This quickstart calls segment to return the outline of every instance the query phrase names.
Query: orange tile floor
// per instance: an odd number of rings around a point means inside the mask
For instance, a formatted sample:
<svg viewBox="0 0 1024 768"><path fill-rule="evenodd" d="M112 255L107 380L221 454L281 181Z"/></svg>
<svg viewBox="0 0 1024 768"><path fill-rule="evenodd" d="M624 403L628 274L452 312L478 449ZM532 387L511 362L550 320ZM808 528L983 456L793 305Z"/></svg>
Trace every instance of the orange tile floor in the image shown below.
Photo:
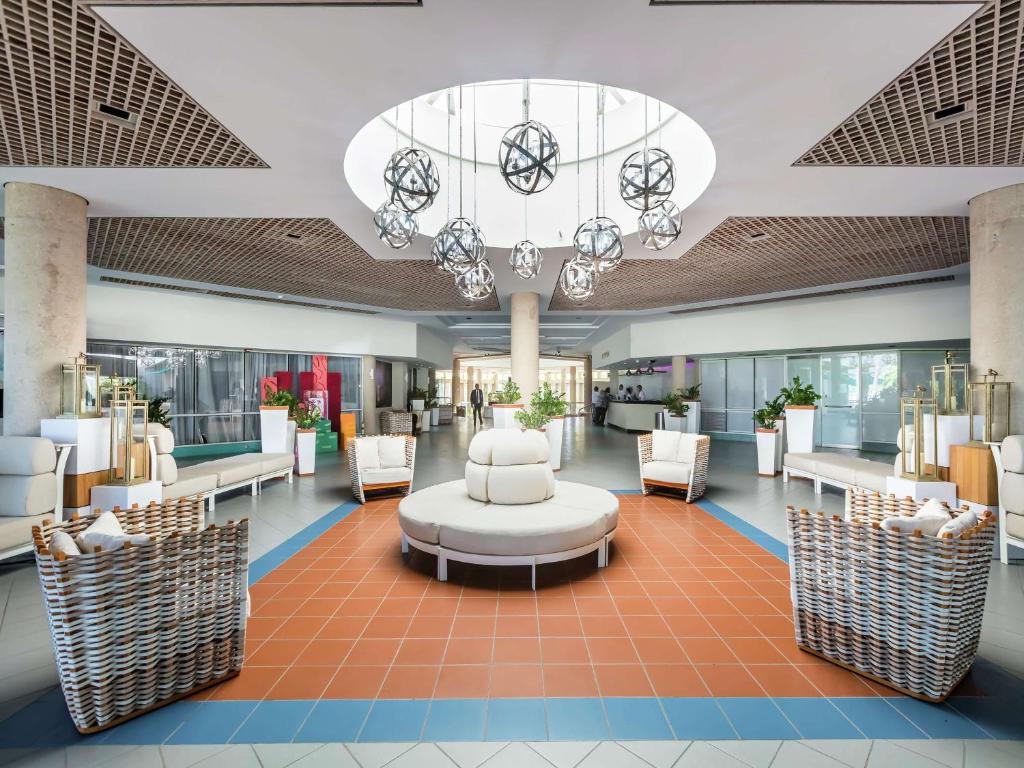
<svg viewBox="0 0 1024 768"><path fill-rule="evenodd" d="M793 640L787 564L698 507L664 496L620 495L620 523L607 569L596 569L596 554L572 562L538 568L538 591L529 590L529 568L489 568L450 563L447 584L434 579L435 558L415 551L407 562L400 553L396 499L373 502L359 508L251 587L252 615L247 628L247 662L241 676L199 696L215 700L292 699L371 699L638 696L683 697L799 697L894 696L894 692L798 650Z"/></svg>

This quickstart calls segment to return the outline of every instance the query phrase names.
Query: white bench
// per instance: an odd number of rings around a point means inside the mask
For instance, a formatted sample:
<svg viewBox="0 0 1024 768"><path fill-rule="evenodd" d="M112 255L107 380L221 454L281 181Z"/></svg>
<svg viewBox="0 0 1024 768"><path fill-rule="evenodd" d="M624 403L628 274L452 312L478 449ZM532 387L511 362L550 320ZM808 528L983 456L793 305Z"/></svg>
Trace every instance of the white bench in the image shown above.
<svg viewBox="0 0 1024 768"><path fill-rule="evenodd" d="M843 489L858 488L886 494L886 479L894 475L893 465L832 452L816 452L814 453L785 453L783 461L783 482L788 483L791 475L811 479L814 483L815 494L821 494L821 485L829 485Z"/></svg>

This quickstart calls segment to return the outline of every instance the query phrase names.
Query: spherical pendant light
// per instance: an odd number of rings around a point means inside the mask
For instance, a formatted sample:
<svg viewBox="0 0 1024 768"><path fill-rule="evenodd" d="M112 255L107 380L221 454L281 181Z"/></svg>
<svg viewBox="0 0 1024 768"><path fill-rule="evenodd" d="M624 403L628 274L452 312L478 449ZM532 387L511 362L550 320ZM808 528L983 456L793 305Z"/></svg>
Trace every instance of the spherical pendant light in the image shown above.
<svg viewBox="0 0 1024 768"><path fill-rule="evenodd" d="M624 161L619 173L619 192L624 202L631 207L640 210L646 210L667 199L674 190L674 162L667 152L657 148L646 148L632 154Z"/></svg>
<svg viewBox="0 0 1024 768"><path fill-rule="evenodd" d="M594 295L598 275L592 260L577 257L567 261L563 266L559 278L559 286L566 297L575 302L582 302Z"/></svg>
<svg viewBox="0 0 1024 768"><path fill-rule="evenodd" d="M537 276L540 270L543 258L540 250L531 240L521 240L514 245L509 254L509 264L513 270L520 278L531 279Z"/></svg>
<svg viewBox="0 0 1024 768"><path fill-rule="evenodd" d="M417 219L415 215L404 210L390 202L385 202L376 210L373 221L378 238L393 249L402 249L410 245L419 232Z"/></svg>
<svg viewBox="0 0 1024 768"><path fill-rule="evenodd" d="M391 157L384 171L384 178L390 201L410 213L417 213L430 207L439 191L440 185L436 168L427 152L409 146L396 151Z"/></svg>
<svg viewBox="0 0 1024 768"><path fill-rule="evenodd" d="M579 226L574 237L574 244L578 257L592 261L596 269L602 273L610 272L617 267L623 256L623 242L620 228L608 217L600 216L588 220Z"/></svg>
<svg viewBox="0 0 1024 768"><path fill-rule="evenodd" d="M504 134L499 147L498 159L499 171L510 189L521 194L527 195L542 191L547 188L554 179L558 169L559 147L557 140L546 126L534 120L529 120L510 129Z"/></svg>
<svg viewBox="0 0 1024 768"><path fill-rule="evenodd" d="M435 265L454 274L458 274L483 262L486 252L486 244L482 231L474 222L466 218L459 217L449 221L439 230L432 247L432 257Z"/></svg>
<svg viewBox="0 0 1024 768"><path fill-rule="evenodd" d="M459 273L456 278L456 286L463 297L473 301L480 301L491 295L494 290L494 273L487 260L483 260Z"/></svg>
<svg viewBox="0 0 1024 768"><path fill-rule="evenodd" d="M658 251L663 249L675 241L681 231L681 211L672 201L666 200L641 213L638 219L638 232L641 242L645 248Z"/></svg>

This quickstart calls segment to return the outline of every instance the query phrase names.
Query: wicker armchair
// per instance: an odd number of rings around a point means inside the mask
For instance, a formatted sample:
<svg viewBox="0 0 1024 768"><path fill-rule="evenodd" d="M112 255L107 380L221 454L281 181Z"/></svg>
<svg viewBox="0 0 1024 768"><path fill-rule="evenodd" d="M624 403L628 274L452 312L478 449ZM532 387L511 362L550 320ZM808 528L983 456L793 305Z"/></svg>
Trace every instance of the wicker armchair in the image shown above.
<svg viewBox="0 0 1024 768"><path fill-rule="evenodd" d="M685 491L687 502L693 502L705 494L710 448L710 437L703 435L660 430L638 436L638 446L642 493L647 495L656 490L673 493Z"/></svg>
<svg viewBox="0 0 1024 768"><path fill-rule="evenodd" d="M438 421L439 425L453 424L453 418L454 406L451 404L441 404L439 407L439 417Z"/></svg>
<svg viewBox="0 0 1024 768"><path fill-rule="evenodd" d="M413 435L413 414L405 411L386 410L379 413L379 421L381 434L388 435L402 434Z"/></svg>
<svg viewBox="0 0 1024 768"><path fill-rule="evenodd" d="M366 503L366 493L378 493L382 495L409 495L412 486L414 469L416 438L411 435L383 435L358 437L348 442L346 447L353 496L361 503Z"/></svg>

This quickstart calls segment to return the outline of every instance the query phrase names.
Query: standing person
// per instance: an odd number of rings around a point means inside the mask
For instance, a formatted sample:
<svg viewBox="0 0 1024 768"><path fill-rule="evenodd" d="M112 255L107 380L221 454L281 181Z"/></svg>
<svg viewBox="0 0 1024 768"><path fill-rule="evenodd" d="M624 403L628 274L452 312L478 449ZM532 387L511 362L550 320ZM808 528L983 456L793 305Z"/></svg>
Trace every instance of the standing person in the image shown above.
<svg viewBox="0 0 1024 768"><path fill-rule="evenodd" d="M602 401L601 418L600 422L602 426L604 426L608 410L612 399L612 395L610 387L606 387L602 394L601 403Z"/></svg>
<svg viewBox="0 0 1024 768"><path fill-rule="evenodd" d="M642 385L638 384L636 389L635 400L638 401L646 401L646 394L644 393Z"/></svg>
<svg viewBox="0 0 1024 768"><path fill-rule="evenodd" d="M470 402L473 412L473 423L475 428L479 419L480 426L483 426L482 408L483 406L483 393L479 383L477 383L471 393Z"/></svg>
<svg viewBox="0 0 1024 768"><path fill-rule="evenodd" d="M619 384L616 399L621 400L626 400L626 392L623 384Z"/></svg>
<svg viewBox="0 0 1024 768"><path fill-rule="evenodd" d="M600 424L601 408L602 400L599 387L595 386L591 397L592 415L592 423L596 425Z"/></svg>

